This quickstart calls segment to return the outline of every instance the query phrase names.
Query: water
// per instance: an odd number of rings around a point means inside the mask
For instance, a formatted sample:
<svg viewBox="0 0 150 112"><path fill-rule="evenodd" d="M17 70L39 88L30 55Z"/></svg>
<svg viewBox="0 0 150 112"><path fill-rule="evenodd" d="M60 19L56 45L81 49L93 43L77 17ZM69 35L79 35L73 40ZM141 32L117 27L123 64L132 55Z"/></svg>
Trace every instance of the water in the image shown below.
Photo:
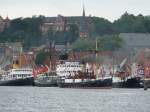
<svg viewBox="0 0 150 112"><path fill-rule="evenodd" d="M0 112L150 112L150 90L146 91L142 89L69 89L57 88L43 87L45 88L39 87L0 87Z"/></svg>

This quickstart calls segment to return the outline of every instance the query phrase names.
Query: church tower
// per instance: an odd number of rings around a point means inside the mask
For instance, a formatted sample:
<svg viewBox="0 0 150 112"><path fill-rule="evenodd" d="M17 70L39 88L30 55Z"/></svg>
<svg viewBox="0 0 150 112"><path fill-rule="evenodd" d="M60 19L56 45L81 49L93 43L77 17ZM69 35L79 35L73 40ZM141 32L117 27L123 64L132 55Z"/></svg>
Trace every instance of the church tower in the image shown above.
<svg viewBox="0 0 150 112"><path fill-rule="evenodd" d="M81 38L87 38L88 36L88 30L86 17L85 13L85 9L83 5L83 11L80 23L79 32L80 39Z"/></svg>

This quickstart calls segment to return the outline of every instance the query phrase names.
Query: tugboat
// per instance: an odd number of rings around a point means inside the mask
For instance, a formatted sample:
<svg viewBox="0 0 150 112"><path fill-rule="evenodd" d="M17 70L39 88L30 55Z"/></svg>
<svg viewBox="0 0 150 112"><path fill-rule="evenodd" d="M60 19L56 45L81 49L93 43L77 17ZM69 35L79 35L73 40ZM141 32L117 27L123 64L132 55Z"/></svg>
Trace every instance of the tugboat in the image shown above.
<svg viewBox="0 0 150 112"><path fill-rule="evenodd" d="M126 65L125 67L125 64L127 60L128 59L124 59L122 63L120 65L118 69L117 68L113 71L115 72L113 78L113 87L122 88L139 88L143 87L143 82L144 70L140 67L142 66L135 64L137 63L133 63L129 66ZM124 70L123 68L124 66Z"/></svg>
<svg viewBox="0 0 150 112"><path fill-rule="evenodd" d="M3 73L1 75L0 82L0 86L19 86L28 85L32 85L34 84L33 77L33 73L32 68L28 67L20 67L21 63L21 59L20 62L18 59L14 59L16 60L13 60L13 65L12 69L6 70L8 71L3 71Z"/></svg>
<svg viewBox="0 0 150 112"><path fill-rule="evenodd" d="M59 87L68 88L105 88L109 87L109 89L112 85L112 77L111 75L106 73L102 75L95 74L94 71L90 70L86 65L86 70L84 65L79 63L80 62L65 62L65 63L57 65L56 74L57 72L58 78L58 85Z"/></svg>
<svg viewBox="0 0 150 112"><path fill-rule="evenodd" d="M37 69L38 73L37 72L34 78L34 82L35 86L44 87L48 87L57 86L57 76L55 71L51 71L50 72L49 67L45 66L42 67Z"/></svg>

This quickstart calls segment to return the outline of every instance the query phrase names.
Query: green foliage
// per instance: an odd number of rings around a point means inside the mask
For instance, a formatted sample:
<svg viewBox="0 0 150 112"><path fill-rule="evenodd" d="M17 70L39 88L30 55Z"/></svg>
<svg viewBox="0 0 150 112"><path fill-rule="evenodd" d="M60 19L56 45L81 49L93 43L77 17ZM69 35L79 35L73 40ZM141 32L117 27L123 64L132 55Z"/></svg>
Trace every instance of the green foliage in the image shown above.
<svg viewBox="0 0 150 112"><path fill-rule="evenodd" d="M22 42L25 48L30 48L31 46L38 45L39 43L39 42L41 35L40 26L42 25L43 21L43 17L41 16L37 17L28 18L22 19L24 18L18 18L11 21L10 26L9 28L4 30L4 32L0 33L0 42Z"/></svg>
<svg viewBox="0 0 150 112"><path fill-rule="evenodd" d="M122 47L123 41L124 40L117 35L113 35L109 36L111 35L105 35L107 36L99 37L98 38L98 50L101 51L113 51L117 50Z"/></svg>
<svg viewBox="0 0 150 112"><path fill-rule="evenodd" d="M114 32L113 28L112 23L107 20L103 18L93 17L92 20L93 25L93 29L92 33L96 35L112 34L114 33Z"/></svg>
<svg viewBox="0 0 150 112"><path fill-rule="evenodd" d="M97 43L98 51L113 51L117 50L122 47L123 41L124 40L117 35L106 35L108 36L97 37ZM75 51L95 51L96 49L96 40L86 39L79 39L73 43L72 46L72 50Z"/></svg>
<svg viewBox="0 0 150 112"><path fill-rule="evenodd" d="M79 51L85 50L87 51L95 49L94 44L95 43L92 39L95 37L100 37L97 42L100 42L99 46L99 50L114 50L120 47L122 42L122 41L115 38L112 39L112 36L103 36L106 35L112 35L122 33L150 33L150 16L137 15L137 16L130 14L126 13L122 15L119 19L113 22L113 23L103 18L93 17L90 18L90 22L88 28L90 25L90 32L89 30L90 35L90 39L85 40L79 39L79 27L75 24L70 25L70 30L66 31L58 32L56 32L51 29L48 33L47 35L42 35L41 29L40 28L43 23L45 19L45 17L41 16L36 17L36 16L31 17L33 18L21 18L13 19L10 24L10 27L6 29L1 33L0 34L0 42L22 42L25 49L28 49L33 46L37 46L43 44L48 40L55 41L56 44L66 44L66 42L73 43L73 49ZM79 21L80 17L78 18L73 18L72 16L72 20L69 21L69 23L74 23L77 21ZM77 46L79 47L74 47Z"/></svg>
<svg viewBox="0 0 150 112"><path fill-rule="evenodd" d="M94 45L95 47L94 42L94 41L87 39L79 39L73 43L72 46L72 50L75 51L90 51L94 50Z"/></svg>
<svg viewBox="0 0 150 112"><path fill-rule="evenodd" d="M49 53L43 51L39 52L36 56L35 64L36 63L38 65L43 65L45 60L48 58L49 58Z"/></svg>
<svg viewBox="0 0 150 112"><path fill-rule="evenodd" d="M113 23L114 27L115 30L119 33L146 33L150 31L149 29L150 25L150 20L145 17L142 15L135 16L131 14L128 14L126 11L126 13L122 15L120 19L119 19Z"/></svg>

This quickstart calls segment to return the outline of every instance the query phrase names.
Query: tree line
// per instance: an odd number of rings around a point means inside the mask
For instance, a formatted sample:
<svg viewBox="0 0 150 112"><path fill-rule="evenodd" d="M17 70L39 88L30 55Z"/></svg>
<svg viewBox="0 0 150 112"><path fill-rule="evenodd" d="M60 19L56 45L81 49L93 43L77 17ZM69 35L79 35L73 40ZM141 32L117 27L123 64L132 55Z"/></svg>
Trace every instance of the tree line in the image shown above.
<svg viewBox="0 0 150 112"><path fill-rule="evenodd" d="M83 40L79 39L79 28L75 25L71 25L69 31L57 32L55 32L51 30L46 34L48 35L42 35L41 29L40 28L44 21L45 17L43 16L34 16L30 18L18 18L11 20L10 27L5 29L4 31L0 33L0 42L14 42L18 41L23 43L25 49L28 49L33 46L37 46L43 44L48 41L55 41L55 43L60 44L65 44L68 42L74 45L71 46L77 46L78 44L79 48L71 47L75 50L77 50L80 48L81 51L84 47L84 50L93 50L94 45L93 45L91 40L95 39L95 37L101 37L100 40L101 44L101 49L106 50L112 50L117 49L116 46L120 48L122 42L120 38L116 36L117 34L122 33L150 33L150 16L144 16L140 14L136 16L132 14L130 14L126 12L118 19L113 22L111 22L108 20L104 18L95 17L91 17L91 27L89 32L90 36L87 40ZM91 47L85 48L86 44L89 45L90 43Z"/></svg>

